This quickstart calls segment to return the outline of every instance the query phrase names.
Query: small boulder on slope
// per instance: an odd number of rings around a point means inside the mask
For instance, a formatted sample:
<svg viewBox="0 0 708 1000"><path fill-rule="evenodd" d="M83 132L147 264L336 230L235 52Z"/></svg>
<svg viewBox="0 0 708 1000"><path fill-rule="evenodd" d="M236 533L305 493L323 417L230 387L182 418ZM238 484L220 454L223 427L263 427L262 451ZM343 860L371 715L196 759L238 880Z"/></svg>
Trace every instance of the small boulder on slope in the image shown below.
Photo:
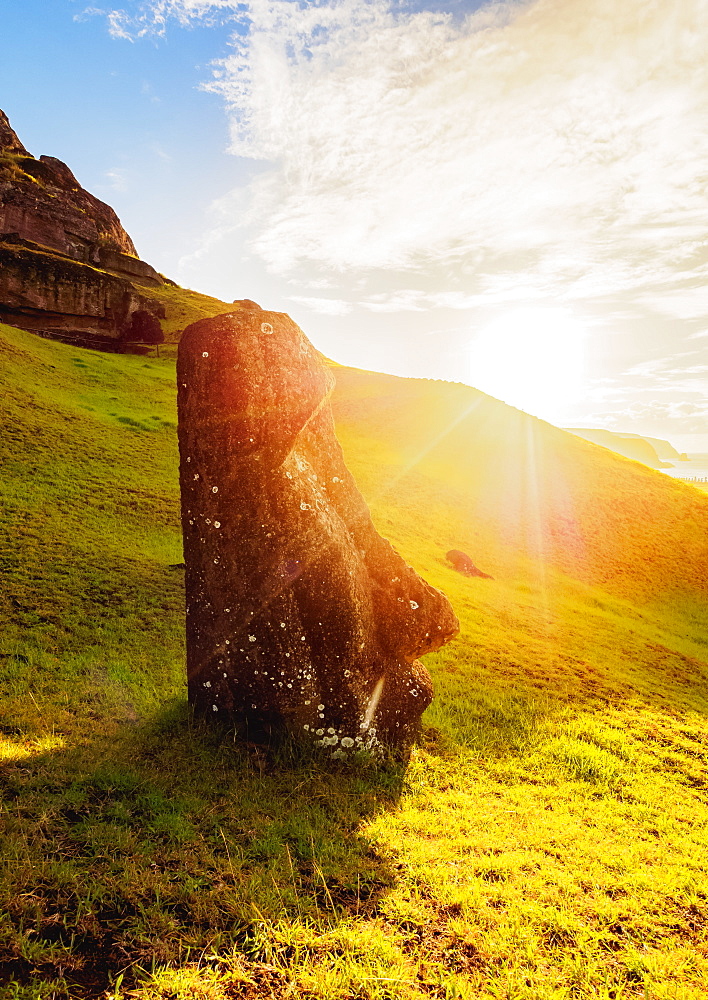
<svg viewBox="0 0 708 1000"><path fill-rule="evenodd" d="M490 575L485 573L477 568L470 556L460 550L454 549L447 552L446 557L448 561L452 563L453 567L464 575L489 579L494 579Z"/></svg>

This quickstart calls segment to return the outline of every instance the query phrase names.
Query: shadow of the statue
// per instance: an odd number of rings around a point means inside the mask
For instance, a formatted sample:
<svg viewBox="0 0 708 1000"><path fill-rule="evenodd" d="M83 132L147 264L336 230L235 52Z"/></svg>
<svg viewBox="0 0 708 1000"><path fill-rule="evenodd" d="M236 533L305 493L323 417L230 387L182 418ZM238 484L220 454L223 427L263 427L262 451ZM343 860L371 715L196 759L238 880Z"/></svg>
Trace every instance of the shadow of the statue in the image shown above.
<svg viewBox="0 0 708 1000"><path fill-rule="evenodd" d="M372 918L396 879L392 858L366 831L379 812L394 808L403 785L405 764L327 762L289 743L270 748L234 739L233 735L196 721L181 700L140 725L128 726L68 750L54 749L8 761L3 787L10 804L6 836L13 846L14 867L5 884L3 907L14 930L0 959L0 983L64 982L68 996L99 997L122 975L124 985L159 966L205 961L205 956L238 952L256 963L277 960L302 935L330 934L348 920Z"/></svg>

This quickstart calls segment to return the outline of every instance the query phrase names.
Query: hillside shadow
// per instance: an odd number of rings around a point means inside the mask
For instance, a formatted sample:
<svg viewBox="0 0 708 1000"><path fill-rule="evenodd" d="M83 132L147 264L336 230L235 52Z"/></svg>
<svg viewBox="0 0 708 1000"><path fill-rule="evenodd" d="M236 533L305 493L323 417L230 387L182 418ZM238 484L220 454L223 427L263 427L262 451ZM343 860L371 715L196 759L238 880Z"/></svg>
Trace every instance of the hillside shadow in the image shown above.
<svg viewBox="0 0 708 1000"><path fill-rule="evenodd" d="M86 739L80 746L7 758L0 774L7 819L3 856L13 859L2 876L6 930L0 949L0 985L25 988L52 983L53 997L98 998L122 975L123 990L160 965L179 965L237 951L255 966L286 960L295 940L335 933L342 922L373 917L397 878L394 860L361 829L380 812L394 808L403 787L404 767L326 767L291 747L270 752L194 724L184 704L178 702L143 724L122 727L111 735ZM279 995L272 983L264 995ZM277 929L289 927L289 938Z"/></svg>

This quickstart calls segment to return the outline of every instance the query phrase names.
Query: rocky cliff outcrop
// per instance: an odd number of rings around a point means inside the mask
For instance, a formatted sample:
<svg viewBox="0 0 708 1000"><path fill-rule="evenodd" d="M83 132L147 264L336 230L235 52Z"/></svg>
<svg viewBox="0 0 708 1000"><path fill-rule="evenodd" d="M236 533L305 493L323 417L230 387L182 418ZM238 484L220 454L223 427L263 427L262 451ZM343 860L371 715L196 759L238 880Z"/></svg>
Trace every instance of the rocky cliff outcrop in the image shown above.
<svg viewBox="0 0 708 1000"><path fill-rule="evenodd" d="M159 319L165 316L164 306L116 275L105 272L15 238L0 238L0 321L60 339L74 341L82 345L110 349L129 339L136 339L131 336L131 316L144 310Z"/></svg>
<svg viewBox="0 0 708 1000"><path fill-rule="evenodd" d="M42 155L37 159L28 153L11 127L6 115L0 111L0 234L15 233L26 240L46 246L81 261L99 264L101 248L136 257L136 249L113 209L83 189L68 166L57 158Z"/></svg>
<svg viewBox="0 0 708 1000"><path fill-rule="evenodd" d="M4 112L0 113L0 320L51 335L60 335L99 347L121 339L130 325L130 315L137 310L149 311L157 318L164 315L159 305L136 286L162 285L165 279L137 256L134 244L112 208L83 189L66 163L51 156L33 157L18 138Z"/></svg>
<svg viewBox="0 0 708 1000"><path fill-rule="evenodd" d="M252 308L197 322L184 331L178 353L178 398L181 494L186 573L188 683L190 702L201 715L238 727L256 740L290 733L339 757L363 750L406 747L433 692L428 672L416 657L440 647L458 631L458 621L445 597L425 582L375 530L365 502L345 465L335 431L328 398L335 382L302 332L288 316Z"/></svg>

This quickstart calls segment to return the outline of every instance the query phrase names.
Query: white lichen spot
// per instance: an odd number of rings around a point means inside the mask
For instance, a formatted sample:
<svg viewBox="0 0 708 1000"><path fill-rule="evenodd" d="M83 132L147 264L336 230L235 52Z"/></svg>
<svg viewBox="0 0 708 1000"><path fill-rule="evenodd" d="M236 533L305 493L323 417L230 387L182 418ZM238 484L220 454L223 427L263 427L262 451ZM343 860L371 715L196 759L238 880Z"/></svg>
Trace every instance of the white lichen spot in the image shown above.
<svg viewBox="0 0 708 1000"><path fill-rule="evenodd" d="M195 473L193 477L194 481L199 480L200 476L199 473Z"/></svg>
<svg viewBox="0 0 708 1000"><path fill-rule="evenodd" d="M204 358L207 358L209 355L207 351L205 351L202 353L202 357Z"/></svg>
<svg viewBox="0 0 708 1000"><path fill-rule="evenodd" d="M218 487L217 486L213 486L212 488L212 492L215 493L219 492L218 491Z"/></svg>
<svg viewBox="0 0 708 1000"><path fill-rule="evenodd" d="M225 608L224 610L226 614L230 613L231 608Z"/></svg>
<svg viewBox="0 0 708 1000"><path fill-rule="evenodd" d="M303 501L300 505L300 509L304 511L305 510L312 510L311 505L304 502Z"/></svg>
<svg viewBox="0 0 708 1000"><path fill-rule="evenodd" d="M340 482L340 478L336 476L332 479L333 484L334 483L336 483Z"/></svg>
<svg viewBox="0 0 708 1000"><path fill-rule="evenodd" d="M304 635L302 636L301 637L301 641L305 641L306 637Z"/></svg>
<svg viewBox="0 0 708 1000"><path fill-rule="evenodd" d="M304 724L303 728L304 728L305 731L309 731L310 727L309 724Z"/></svg>
<svg viewBox="0 0 708 1000"><path fill-rule="evenodd" d="M249 635L248 638L250 642L255 642L256 640L256 636L254 635Z"/></svg>
<svg viewBox="0 0 708 1000"><path fill-rule="evenodd" d="M282 622L281 621L280 626L281 628L285 628L286 627L286 623Z"/></svg>
<svg viewBox="0 0 708 1000"><path fill-rule="evenodd" d="M221 527L221 522L217 521L214 521L214 527L218 529L219 528Z"/></svg>
<svg viewBox="0 0 708 1000"><path fill-rule="evenodd" d="M214 712L218 711L218 708L216 704L214 704L212 705L212 709Z"/></svg>
<svg viewBox="0 0 708 1000"><path fill-rule="evenodd" d="M325 735L324 734L324 729L319 729L317 730L316 731L316 735L321 736Z"/></svg>
<svg viewBox="0 0 708 1000"><path fill-rule="evenodd" d="M328 734L333 734L337 731L332 727L331 727L327 729Z"/></svg>
<svg viewBox="0 0 708 1000"><path fill-rule="evenodd" d="M345 748L349 748L354 746L354 740L350 737L343 737L341 740L341 746Z"/></svg>
<svg viewBox="0 0 708 1000"><path fill-rule="evenodd" d="M261 324L261 330L264 334L269 335L273 333L273 328L271 324L265 322Z"/></svg>
<svg viewBox="0 0 708 1000"><path fill-rule="evenodd" d="M206 519L205 522L207 524L211 524L211 520L210 519Z"/></svg>
<svg viewBox="0 0 708 1000"><path fill-rule="evenodd" d="M419 608L419 607L418 603L412 600L410 600L410 606L412 610L415 610Z"/></svg>
<svg viewBox="0 0 708 1000"><path fill-rule="evenodd" d="M324 704L319 704L317 707L318 712L319 712L323 711L325 707Z"/></svg>
<svg viewBox="0 0 708 1000"><path fill-rule="evenodd" d="M393 577L391 581L393 583L399 582L401 578L397 577Z"/></svg>
<svg viewBox="0 0 708 1000"><path fill-rule="evenodd" d="M211 687L211 683L210 681L206 681L203 685L205 688L209 688Z"/></svg>
<svg viewBox="0 0 708 1000"><path fill-rule="evenodd" d="M191 462L191 456L187 456L189 457L186 457L186 462L189 463Z"/></svg>

